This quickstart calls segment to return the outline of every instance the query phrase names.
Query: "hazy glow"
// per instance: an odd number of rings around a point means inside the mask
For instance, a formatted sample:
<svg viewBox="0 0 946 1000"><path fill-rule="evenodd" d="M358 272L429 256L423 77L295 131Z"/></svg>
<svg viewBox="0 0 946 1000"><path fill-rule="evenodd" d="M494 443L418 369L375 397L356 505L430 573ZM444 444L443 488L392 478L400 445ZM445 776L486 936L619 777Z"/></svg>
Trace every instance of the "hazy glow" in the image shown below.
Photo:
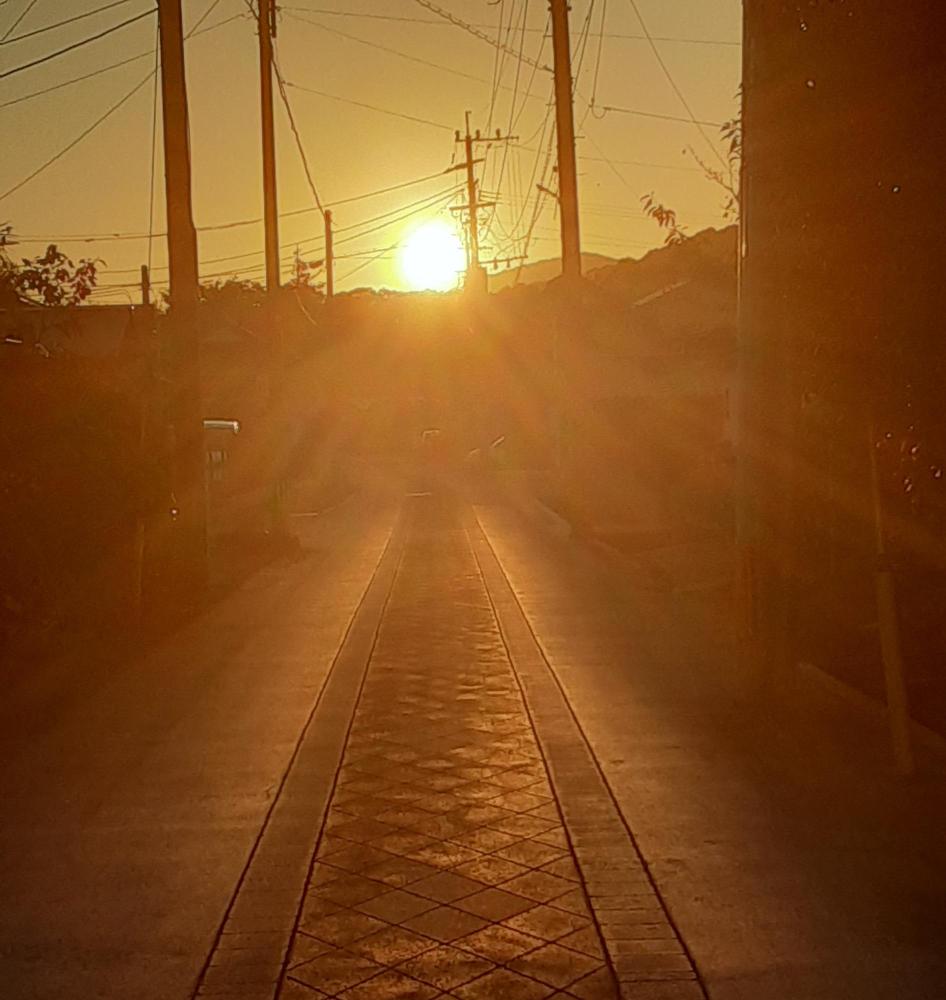
<svg viewBox="0 0 946 1000"><path fill-rule="evenodd" d="M465 251L455 230L444 222L438 221L425 224L410 234L400 255L401 273L412 289L444 291L454 288L457 284L459 274L465 269Z"/></svg>

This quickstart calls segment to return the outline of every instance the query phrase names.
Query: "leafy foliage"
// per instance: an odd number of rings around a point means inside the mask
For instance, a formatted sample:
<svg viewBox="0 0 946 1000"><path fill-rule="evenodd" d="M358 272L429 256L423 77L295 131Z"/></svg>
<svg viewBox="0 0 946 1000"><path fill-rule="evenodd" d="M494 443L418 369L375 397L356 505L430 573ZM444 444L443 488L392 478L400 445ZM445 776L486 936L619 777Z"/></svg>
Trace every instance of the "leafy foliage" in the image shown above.
<svg viewBox="0 0 946 1000"><path fill-rule="evenodd" d="M21 258L18 263L10 257L9 249L15 245L10 224L0 225L0 298L16 304L29 304L47 306L76 306L85 301L96 287L99 261L91 259L81 259L76 263L54 244L50 244L42 255L32 258Z"/></svg>
<svg viewBox="0 0 946 1000"><path fill-rule="evenodd" d="M690 145L686 149L699 166L707 180L721 188L725 197L722 207L723 218L727 221L738 221L740 213L740 201L739 178L743 149L743 128L741 111L737 115L723 123L720 128L720 133L726 147L726 169L711 167ZM736 96L741 101L741 86Z"/></svg>
<svg viewBox="0 0 946 1000"><path fill-rule="evenodd" d="M680 225L675 211L656 201L654 192L640 197L644 213L655 221L660 228L666 230L665 245L670 246L677 245L684 242L688 237L685 227Z"/></svg>

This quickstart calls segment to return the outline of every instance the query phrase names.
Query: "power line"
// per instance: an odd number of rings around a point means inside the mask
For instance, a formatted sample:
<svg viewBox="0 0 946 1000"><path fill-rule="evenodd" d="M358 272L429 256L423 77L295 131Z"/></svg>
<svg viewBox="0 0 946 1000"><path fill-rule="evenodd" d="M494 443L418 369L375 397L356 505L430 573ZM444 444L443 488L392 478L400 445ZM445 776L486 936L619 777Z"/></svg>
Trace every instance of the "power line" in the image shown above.
<svg viewBox="0 0 946 1000"><path fill-rule="evenodd" d="M346 11L333 9L296 6L281 6L284 12L302 12L341 17L425 25L439 27L448 27L448 22L442 19L424 18L399 15L389 15L355 11ZM739 48L743 42L736 40L714 39L672 36L653 36L653 41ZM647 35L615 32L602 33L608 38L619 40L648 41ZM469 27L486 29L493 27L487 24L471 22ZM542 33L545 29L537 27L528 27L524 30L530 33ZM591 37L597 37L597 33L593 33Z"/></svg>
<svg viewBox="0 0 946 1000"><path fill-rule="evenodd" d="M16 28L26 17L39 0L31 0L3 35L0 41L5 42Z"/></svg>
<svg viewBox="0 0 946 1000"><path fill-rule="evenodd" d="M506 134L511 138L503 144L503 154L496 184L497 192L501 191L505 176L511 142L513 124L515 120L516 104L523 61L521 57L524 51L525 39L525 28L529 5L529 0L525 0L523 8L520 37L519 56L516 62L516 71ZM495 222L498 212L498 196L486 226L487 235L489 235Z"/></svg>
<svg viewBox="0 0 946 1000"><path fill-rule="evenodd" d="M152 55L151 49L73 78L4 102L0 104L0 110L23 103L98 76L110 71L130 64ZM245 19L247 15L241 13L231 16L199 30L193 29L188 33L187 38L197 37L222 27L234 21Z"/></svg>
<svg viewBox="0 0 946 1000"><path fill-rule="evenodd" d="M309 188L319 212L324 216L325 211L316 187L304 147L292 110L286 89L286 83L279 68L274 55L272 61L272 66L276 76L280 96L284 106Z"/></svg>
<svg viewBox="0 0 946 1000"><path fill-rule="evenodd" d="M499 11L499 21L496 28L495 51L491 87L491 95L486 128L486 134L492 133L492 124L501 80L504 68L505 56L508 45L515 12L515 0L511 2L509 24L506 29L505 43L502 39L507 0L501 0ZM518 61L516 65L522 65ZM528 0L525 5L527 9Z"/></svg>
<svg viewBox="0 0 946 1000"><path fill-rule="evenodd" d="M131 99L154 75L153 69L137 84L73 140L37 168L25 178L10 188L0 194L0 201L4 200L9 196L19 190L41 173L60 159L70 151Z"/></svg>
<svg viewBox="0 0 946 1000"><path fill-rule="evenodd" d="M603 51L603 47L605 36L604 28L607 14L607 0L603 0L600 26L599 41L593 78L591 100L589 104L588 114L594 105L597 95L597 91L600 71L602 63Z"/></svg>
<svg viewBox="0 0 946 1000"><path fill-rule="evenodd" d="M155 210L154 199L156 176L156 161L159 85L158 72L160 64L160 25L156 29L155 46L154 79L152 110L152 128L150 160L150 174L148 212L148 230L147 263L149 277L152 266L153 258L154 226L154 214Z"/></svg>
<svg viewBox="0 0 946 1000"><path fill-rule="evenodd" d="M213 0L208 7L189 30L185 35L185 39L193 36L207 19L213 12L219 4L221 0Z"/></svg>
<svg viewBox="0 0 946 1000"><path fill-rule="evenodd" d="M157 11L155 7L91 36L85 38L61 49L6 71L0 73L0 80L43 64L114 33L144 18L154 15Z"/></svg>
<svg viewBox="0 0 946 1000"><path fill-rule="evenodd" d="M292 8L280 7L281 11L286 12L288 17L297 22L377 50L385 52L411 62L489 86L490 82L484 77L462 71L446 65L418 57L387 45L381 44L344 31L339 30L301 16L291 11L307 9L303 8ZM531 83L524 96L529 99L544 100L538 95L531 93ZM511 90L509 86L499 83L500 89ZM533 69L532 81L534 81L537 65ZM442 22L421 22L439 24ZM369 18L376 15L364 15Z"/></svg>
<svg viewBox="0 0 946 1000"><path fill-rule="evenodd" d="M428 0L415 0L413 1L429 10L448 22L474 36L486 42L491 46L498 44L487 34L472 24L458 18L449 12L437 6ZM508 46L503 46L506 52L518 58L517 53ZM538 68L551 73L551 68L541 64ZM532 60L528 57L524 57L524 61L531 64Z"/></svg>
<svg viewBox="0 0 946 1000"><path fill-rule="evenodd" d="M390 213L384 214L388 216L395 215L394 219L389 217L386 221L379 221L386 216L379 216L376 225L372 225L370 228L335 241L339 245L359 239L395 224L441 203L446 203L461 190L461 186L456 185L429 198L400 210L400 214Z"/></svg>
<svg viewBox="0 0 946 1000"><path fill-rule="evenodd" d="M635 109L630 109L612 106L602 105L600 109L604 112L609 112L625 114L656 119L700 126L717 127L722 127L721 123L703 120L698 120L692 117L687 117L643 111Z"/></svg>
<svg viewBox="0 0 946 1000"><path fill-rule="evenodd" d="M65 242L101 242L147 240L150 233L94 233L88 234L46 235L26 234L16 234L17 239L23 242L41 242L46 241ZM353 203L413 186L443 177L448 171L439 171L429 175L346 198L326 202L325 207L330 208ZM239 220L213 225L196 227L199 233L227 230L262 223L261 216L251 219ZM311 213L318 210L311 207L280 213L280 219ZM154 233L155 238L165 237L167 233ZM365 221L371 222L384 216L377 216ZM292 241L289 245L295 245L296 241Z"/></svg>
<svg viewBox="0 0 946 1000"><path fill-rule="evenodd" d="M132 0L114 0L110 3L51 24L22 33L13 37L5 37L0 41L0 45L7 45L46 33L46 32L60 28L114 8L132 2Z"/></svg>
<svg viewBox="0 0 946 1000"><path fill-rule="evenodd" d="M700 168L683 165L675 165L644 161L613 159L607 159L602 156L596 157L579 155L578 160L588 162L611 163L621 165L626 165L644 168L670 170L701 173Z"/></svg>
<svg viewBox="0 0 946 1000"><path fill-rule="evenodd" d="M287 16L298 22L358 43L443 72L484 84L489 82L484 78L460 70L411 55L386 45L367 40L351 34L291 13Z"/></svg>
<svg viewBox="0 0 946 1000"><path fill-rule="evenodd" d="M397 209L377 217L354 224L347 228L353 228L374 222L380 223L360 232L352 234L336 243L340 244L352 242L402 221L451 198L459 191L459 185L434 196ZM265 265L257 264L200 275L201 279L212 278L262 271ZM245 253L213 258L201 261L201 266L262 255L263 251L257 250ZM280 246L280 250L292 248L304 248L310 252L314 248L309 245L321 241L321 236L310 240L302 240L288 241ZM338 255L338 259L350 259L376 253L372 250ZM105 273L120 274L137 273L137 269L120 269ZM136 282L125 285L113 284L107 287L137 287ZM281 258L282 263L292 260L293 254L288 254ZM389 252L396 244L382 249L378 254ZM378 222L391 215L397 216L386 221ZM166 270L165 265L157 270Z"/></svg>
<svg viewBox="0 0 946 1000"><path fill-rule="evenodd" d="M447 200L455 194L458 188L454 187L430 197L425 198L374 217L356 222L338 231L343 232L363 226L371 227L358 233L353 233L335 243L342 244L355 241L396 223ZM204 266L260 256L265 252L261 249L200 260L200 264ZM322 235L309 239L284 241L279 247L280 251L303 248L308 252L320 248L312 245L322 243ZM344 259L375 251L361 251L353 254L340 254L337 259ZM121 269L108 272L114 274L137 273L137 269ZM281 262L292 261L293 254L281 256ZM167 271L167 266L163 265L156 270ZM216 275L202 275L202 277L211 277ZM235 272L242 269L231 269Z"/></svg>
<svg viewBox="0 0 946 1000"><path fill-rule="evenodd" d="M389 253L400 244L394 242L391 246L380 252L373 258L364 262L337 279L339 283L347 280L381 258L384 254Z"/></svg>
<svg viewBox="0 0 946 1000"><path fill-rule="evenodd" d="M689 116L690 121L695 125L713 154L726 169L727 165L715 144L706 133L703 126L710 123L698 121L689 103L674 78L662 56L642 16L636 0L628 0L647 39L654 56L675 93Z"/></svg>
<svg viewBox="0 0 946 1000"><path fill-rule="evenodd" d="M286 81L287 87L332 100L384 114L447 131L451 133L455 131L453 127L427 119L395 111L326 92Z"/></svg>
<svg viewBox="0 0 946 1000"><path fill-rule="evenodd" d="M69 152L133 97L157 72L156 67L117 102L108 109L86 129L78 136L37 168L25 178L4 192L0 194L0 201L19 190ZM191 30L186 37L189 38L199 33L196 29L203 18ZM216 6L217 0L213 0L211 9ZM212 26L203 30L212 30Z"/></svg>

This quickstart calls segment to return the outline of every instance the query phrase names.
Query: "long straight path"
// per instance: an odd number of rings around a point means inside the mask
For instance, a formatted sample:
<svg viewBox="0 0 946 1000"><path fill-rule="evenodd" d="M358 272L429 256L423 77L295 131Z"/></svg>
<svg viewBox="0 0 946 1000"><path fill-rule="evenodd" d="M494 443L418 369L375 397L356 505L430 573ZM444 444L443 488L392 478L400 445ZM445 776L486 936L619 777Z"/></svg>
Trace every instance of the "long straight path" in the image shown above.
<svg viewBox="0 0 946 1000"><path fill-rule="evenodd" d="M4 1000L190 1000L200 997L262 1000L459 998L463 1000L842 1000L939 1000L946 992L946 807L941 759L924 757L922 776L905 784L887 769L883 736L835 702L773 703L725 678L721 656L681 617L654 617L651 599L628 590L577 542L552 538L508 505L472 506L447 492L355 500L334 513L300 521L305 558L268 569L145 657L107 671L90 662L77 673L10 687L1 712L0 993Z"/></svg>
<svg viewBox="0 0 946 1000"><path fill-rule="evenodd" d="M652 885L591 757L468 509L446 498L421 497L406 507L378 583L384 592L365 662L355 655L337 677L339 701L355 705L327 796L326 756L313 753L307 796L326 804L311 835L315 852L291 926L284 905L293 892L292 874L275 908L272 868L265 845L251 864L248 879L260 888L239 892L197 994L288 998L341 997L345 1000L452 997L464 1000L538 1000L550 996L598 1000L692 1000L704 996L694 968ZM340 714L325 702L326 724ZM285 857L281 837L271 847Z"/></svg>

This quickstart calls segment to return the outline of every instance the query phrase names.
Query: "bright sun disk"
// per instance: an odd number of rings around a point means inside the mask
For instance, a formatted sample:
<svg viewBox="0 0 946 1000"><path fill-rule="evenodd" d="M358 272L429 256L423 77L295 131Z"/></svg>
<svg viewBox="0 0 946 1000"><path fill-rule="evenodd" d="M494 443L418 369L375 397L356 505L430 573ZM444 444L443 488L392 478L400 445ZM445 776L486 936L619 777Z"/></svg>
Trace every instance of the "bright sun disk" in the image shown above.
<svg viewBox="0 0 946 1000"><path fill-rule="evenodd" d="M401 253L401 272L413 290L449 291L456 286L459 274L465 269L465 252L461 242L454 229L445 222L437 221L424 224L410 234Z"/></svg>

